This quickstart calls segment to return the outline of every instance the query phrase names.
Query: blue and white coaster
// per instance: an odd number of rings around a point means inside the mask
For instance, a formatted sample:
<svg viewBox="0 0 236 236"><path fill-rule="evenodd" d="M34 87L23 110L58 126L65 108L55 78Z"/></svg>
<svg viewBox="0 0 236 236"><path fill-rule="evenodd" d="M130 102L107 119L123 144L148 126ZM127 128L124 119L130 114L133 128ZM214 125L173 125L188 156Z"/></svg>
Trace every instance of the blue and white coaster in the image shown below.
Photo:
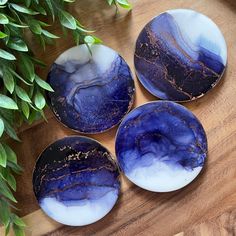
<svg viewBox="0 0 236 236"><path fill-rule="evenodd" d="M158 192L167 192L176 190L185 186L195 179L202 169L207 155L207 139L203 127L196 117L188 110L183 106L173 102L167 101L158 101L145 104L131 111L123 120L117 132L115 149L119 165L121 169L128 179L138 186L147 190Z"/></svg>
<svg viewBox="0 0 236 236"><path fill-rule="evenodd" d="M118 168L109 151L100 144L94 140L86 137L78 136L70 136L56 141L45 149L38 159L33 174L33 189L40 206L47 215L56 221L66 225L75 226L81 226L90 224L99 220L109 213L117 201L120 190L120 177Z"/></svg>
<svg viewBox="0 0 236 236"><path fill-rule="evenodd" d="M184 9L176 9L167 11L154 18L144 27L137 39L134 60L137 77L146 89L151 93L157 97L166 100L178 101L180 102L193 100L202 96L214 87L220 80L225 70L227 59L227 49L225 40L221 32L215 23L206 16L196 11Z"/></svg>
<svg viewBox="0 0 236 236"><path fill-rule="evenodd" d="M55 92L49 92L48 97L49 103L51 108L58 120L68 127L76 131L83 133L98 133L103 132L113 127L119 123L130 109L133 103L134 91L134 83L129 66L119 54L110 48L102 45L91 45L90 51L85 44L71 48L60 55L52 66L47 78L47 82L51 85Z"/></svg>

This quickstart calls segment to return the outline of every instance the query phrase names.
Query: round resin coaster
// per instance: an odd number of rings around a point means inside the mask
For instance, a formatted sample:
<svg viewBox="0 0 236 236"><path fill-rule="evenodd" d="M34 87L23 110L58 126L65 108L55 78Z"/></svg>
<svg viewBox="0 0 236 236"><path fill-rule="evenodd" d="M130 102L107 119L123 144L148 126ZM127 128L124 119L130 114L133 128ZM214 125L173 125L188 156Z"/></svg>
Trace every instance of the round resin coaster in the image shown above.
<svg viewBox="0 0 236 236"><path fill-rule="evenodd" d="M134 60L137 76L140 81L147 90L154 95L162 99L177 101L186 101L193 100L202 96L215 86L219 81L222 76L226 66L227 56L227 47L223 36L216 24L206 16L192 10L180 9L166 11L153 19L144 27L137 40Z"/></svg>
<svg viewBox="0 0 236 236"><path fill-rule="evenodd" d="M111 154L104 147L94 140L86 137L78 136L73 136L58 140L45 149L38 159L35 168L33 176L33 184L34 192L40 206L45 213L54 220L66 225L75 226L81 226L93 223L104 217L113 207L117 200L120 189L119 171L116 164L113 160Z"/></svg>
<svg viewBox="0 0 236 236"><path fill-rule="evenodd" d="M47 82L51 85L55 92L49 92L48 95L50 106L56 116L63 124L72 129L84 133L99 133L109 129L118 124L129 110L133 102L134 90L134 82L129 67L122 57L115 51L103 45L93 45L89 50L85 44L72 48L66 51L58 57L52 66L48 76Z"/></svg>
<svg viewBox="0 0 236 236"><path fill-rule="evenodd" d="M151 191L160 192L167 192L179 189L190 183L199 173L203 167L207 154L207 140L206 135L202 126L195 116L191 112L181 105L172 102L162 101L158 101L145 104L135 109L126 116L120 126L117 132L116 143L116 155L121 169L130 181L143 188Z"/></svg>

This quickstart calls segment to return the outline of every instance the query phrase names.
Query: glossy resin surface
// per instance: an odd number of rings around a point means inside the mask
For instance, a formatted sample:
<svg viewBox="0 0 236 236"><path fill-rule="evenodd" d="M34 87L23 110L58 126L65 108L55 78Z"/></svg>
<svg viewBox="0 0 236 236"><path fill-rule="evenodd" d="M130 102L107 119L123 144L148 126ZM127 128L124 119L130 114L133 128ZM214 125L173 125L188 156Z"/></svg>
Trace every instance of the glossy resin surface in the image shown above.
<svg viewBox="0 0 236 236"><path fill-rule="evenodd" d="M173 102L163 101L158 101L145 104L135 109L126 116L118 129L115 148L118 161L121 169L128 178L130 180L137 185L147 190L159 192L166 192L179 189L190 183L199 173L203 167L207 154L207 139L203 127L193 114L183 106Z"/></svg>
<svg viewBox="0 0 236 236"><path fill-rule="evenodd" d="M129 67L122 57L115 51L103 45L95 45L91 46L91 54L85 44L66 50L62 55L60 55L52 66L47 80L54 90L54 93L48 93L50 106L56 116L63 124L72 129L84 133L97 133L102 132L118 124L129 110L133 102L134 90L134 82Z"/></svg>
<svg viewBox="0 0 236 236"><path fill-rule="evenodd" d="M146 89L154 95L162 99L177 101L187 101L195 99L202 96L218 83L225 69L227 58L227 50L225 41L223 36L219 29L213 21L206 16L193 10L181 9L176 9L165 12L151 20L144 28L137 39L134 60L137 76Z"/></svg>
<svg viewBox="0 0 236 236"><path fill-rule="evenodd" d="M117 200L120 189L119 171L109 152L95 140L80 136L72 136L57 141L52 144L43 151L36 164L33 176L33 186L35 195L43 211L50 217L63 224L74 226L80 226L89 224L97 221L106 215L113 207Z"/></svg>

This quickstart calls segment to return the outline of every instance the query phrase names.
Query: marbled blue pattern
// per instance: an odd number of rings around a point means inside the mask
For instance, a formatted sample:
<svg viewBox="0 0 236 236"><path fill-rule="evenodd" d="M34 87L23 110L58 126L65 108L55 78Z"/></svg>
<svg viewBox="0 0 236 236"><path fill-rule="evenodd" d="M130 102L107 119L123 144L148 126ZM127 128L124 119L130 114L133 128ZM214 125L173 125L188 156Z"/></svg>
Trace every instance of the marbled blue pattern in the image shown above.
<svg viewBox="0 0 236 236"><path fill-rule="evenodd" d="M71 136L58 140L45 149L37 161L33 176L33 185L35 195L41 207L45 213L58 222L68 225L73 225L78 226L90 224L104 217L112 208L117 200L120 188L119 172L117 166L108 150L92 139L80 136Z"/></svg>
<svg viewBox="0 0 236 236"><path fill-rule="evenodd" d="M178 9L165 12L151 20L144 28L137 39L134 60L137 76L146 89L154 95L162 99L176 101L186 101L193 100L202 96L214 87L219 81L222 76L225 69L227 58L227 50L224 38L217 26L207 17L195 11L182 9Z"/></svg>
<svg viewBox="0 0 236 236"><path fill-rule="evenodd" d="M130 180L142 188L153 191L162 192L172 191L183 187L189 183L199 174L204 164L207 154L207 139L203 127L193 114L183 106L173 102L167 101L157 101L148 103L137 108L130 112L124 119L117 132L116 144L115 148L118 161L121 169Z"/></svg>
<svg viewBox="0 0 236 236"><path fill-rule="evenodd" d="M118 53L111 49L102 45L95 45L91 46L91 55L86 45L80 45L64 52L55 62L52 66L47 80L54 90L54 93L48 93L50 106L56 116L63 124L72 129L84 133L99 133L107 130L118 124L129 110L133 102L134 90L134 82L129 67L122 57Z"/></svg>

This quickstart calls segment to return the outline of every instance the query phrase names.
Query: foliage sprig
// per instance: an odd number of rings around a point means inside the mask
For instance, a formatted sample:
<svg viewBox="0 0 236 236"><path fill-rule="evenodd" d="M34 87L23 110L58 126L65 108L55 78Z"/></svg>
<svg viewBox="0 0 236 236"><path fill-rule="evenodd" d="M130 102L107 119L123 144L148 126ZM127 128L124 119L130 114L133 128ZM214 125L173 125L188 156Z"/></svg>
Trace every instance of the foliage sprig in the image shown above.
<svg viewBox="0 0 236 236"><path fill-rule="evenodd" d="M66 5L75 2L72 0L0 0L0 224L4 225L6 236L12 226L15 235L20 236L24 235L25 222L16 215L17 210L14 205L17 201L12 193L16 190L16 182L14 174L20 174L22 169L17 162L17 156L10 146L6 142L9 137L19 142L20 140L15 129L25 122L30 124L34 121L41 118L45 118L43 110L46 106L45 91L53 91L50 85L41 78L37 73L37 68L46 66L43 62L35 57L30 47L28 36L30 34L40 43L41 47L45 49L46 45L59 37L48 30L49 26L55 22L59 22L63 30L71 30L76 44L85 43L89 45L102 42L97 37L90 35L93 32L84 28L76 18L66 10ZM131 5L125 0L106 0L109 5L121 6L126 9L131 9Z"/></svg>

